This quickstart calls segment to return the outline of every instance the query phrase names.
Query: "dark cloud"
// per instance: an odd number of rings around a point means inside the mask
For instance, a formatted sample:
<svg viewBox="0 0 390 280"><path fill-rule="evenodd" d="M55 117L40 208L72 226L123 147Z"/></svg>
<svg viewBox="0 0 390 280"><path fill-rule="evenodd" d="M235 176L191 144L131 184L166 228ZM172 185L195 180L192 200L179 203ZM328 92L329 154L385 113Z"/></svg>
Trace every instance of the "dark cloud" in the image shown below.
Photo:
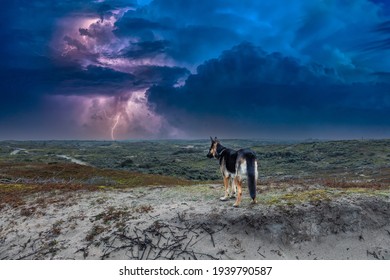
<svg viewBox="0 0 390 280"><path fill-rule="evenodd" d="M169 28L164 23L156 21L155 20L141 17L138 17L137 12L131 10L124 14L125 15L115 23L115 27L114 34L119 37L131 37L136 38L140 40L147 41L152 41L157 39L154 32L157 30L163 30Z"/></svg>
<svg viewBox="0 0 390 280"><path fill-rule="evenodd" d="M88 28L79 28L79 32L81 36L85 36L93 38L97 37L96 36L96 35L89 31Z"/></svg>
<svg viewBox="0 0 390 280"><path fill-rule="evenodd" d="M167 106L177 103L196 111L204 109L215 112L221 110L225 113L229 103L241 100L242 104L249 105L254 101L270 105L282 102L289 103L293 100L286 100L283 95L301 96L296 91L306 95L306 87L310 86L314 87L320 83L322 86L336 84L339 79L334 70L317 64L303 65L296 59L284 56L279 53L268 54L260 48L248 43L243 43L225 52L217 59L210 60L197 67L197 74L192 75L188 78L184 87L176 89L177 94L168 95ZM150 100L158 104L163 104L166 94L151 91ZM275 91L275 95L266 93L270 91ZM216 102L222 106L215 106ZM200 105L194 107L194 103ZM236 109L230 106L232 111Z"/></svg>
<svg viewBox="0 0 390 280"><path fill-rule="evenodd" d="M388 50L390 50L390 21L386 21L377 25L373 30L373 32L374 32L381 35L380 38L382 39L378 40L375 40L367 44L365 44L364 49L366 51Z"/></svg>
<svg viewBox="0 0 390 280"><path fill-rule="evenodd" d="M372 2L381 7L381 12L387 15L390 15L390 5L389 1L385 0L369 0Z"/></svg>
<svg viewBox="0 0 390 280"><path fill-rule="evenodd" d="M147 123L153 123L157 135L191 135L202 136L215 129L209 120L218 121L219 131L251 131L252 135L261 135L260 131L300 131L304 128L340 125L347 126L389 128L386 115L389 110L389 76L390 62L389 3L383 0L325 1L302 0L298 1L170 0L139 1L127 0L97 1L74 0L60 1L38 0L20 0L3 2L0 14L2 44L0 46L0 71L1 77L0 130L17 131L13 124L18 124L22 130L24 119L30 120L28 127L52 120L48 130L61 125L54 124L57 115L62 116L59 120L75 138L81 134L93 137L108 130L119 115L124 122L119 126L124 135L153 135ZM81 117L85 118L81 126L71 128ZM148 100L143 94L148 89ZM184 133L175 134L174 128ZM145 121L150 115L154 121Z"/></svg>
<svg viewBox="0 0 390 280"><path fill-rule="evenodd" d="M380 83L389 83L390 79L390 72L375 72L371 74L375 77L376 77L376 81Z"/></svg>
<svg viewBox="0 0 390 280"><path fill-rule="evenodd" d="M221 52L243 41L248 41L261 46L268 51L276 51L303 59L312 58L319 63L334 67L341 54L349 58L352 54L351 49L370 38L369 29L381 22L381 12L386 7L365 0L332 2L303 0L298 3L277 0L270 3L262 1L224 1L220 0L212 1L154 0L149 5L127 12L116 24L116 34L123 36L133 36L142 41L151 41L162 37L171 42L171 47L168 52L175 60L198 64L207 59L218 56ZM333 58L329 61L329 53L335 54ZM362 65L352 65L356 67L365 67Z"/></svg>
<svg viewBox="0 0 390 280"><path fill-rule="evenodd" d="M44 98L51 95L94 95L99 94L109 96L119 94L126 88L132 88L135 80L132 75L115 71L111 69L94 66L89 66L85 69L81 69L75 65L59 66L55 66L46 57L36 61L42 66L38 69L9 69L6 71L2 70L0 73L2 78L0 83L1 87L0 118L17 114L26 111L37 114L37 108L44 102Z"/></svg>
<svg viewBox="0 0 390 280"><path fill-rule="evenodd" d="M245 17L220 13L222 1L205 1L201 3L194 1L153 1L148 5L135 10L130 10L119 20L115 24L116 28L114 32L117 36L132 37L144 42L153 41L157 41L162 37L171 44L165 51L169 56L178 61L193 63L198 63L219 53L228 46L230 47L243 39L235 30L234 24L242 25L242 21L246 21Z"/></svg>
<svg viewBox="0 0 390 280"><path fill-rule="evenodd" d="M87 47L80 42L79 40L71 38L72 37L66 36L65 35L64 40L70 47L74 47L79 51L87 51Z"/></svg>
<svg viewBox="0 0 390 280"><path fill-rule="evenodd" d="M374 30L374 31L383 33L388 34L390 33L390 21L385 21L387 22L384 22L378 25Z"/></svg>
<svg viewBox="0 0 390 280"><path fill-rule="evenodd" d="M315 64L304 64L294 58L284 56L278 53L268 53L248 43L244 43L224 52L218 59L210 60L199 66L196 74L189 77L182 88L164 87L154 87L149 90L148 100L154 104L157 111L178 127L190 127L197 131L226 133L227 127L241 132L250 129L252 135L262 136L261 130L266 127L278 127L286 125L298 134L307 129L325 125L366 127L372 125L379 125L389 128L390 123L385 116L390 110L390 83L373 84L369 83L346 83L339 77L334 69ZM214 123L214 119L218 125L212 124L206 129L205 123ZM178 115L184 116L178 119Z"/></svg>
<svg viewBox="0 0 390 280"><path fill-rule="evenodd" d="M156 66L140 66L135 69L134 74L136 78L135 83L140 84L146 85L149 87L154 85L167 86L174 86L178 81L181 78L188 76L191 73L187 69L178 67Z"/></svg>
<svg viewBox="0 0 390 280"><path fill-rule="evenodd" d="M145 29L162 29L166 28L163 24L150 20L142 18L134 17L132 17L133 10L132 12L127 12L125 16L120 19L115 25L118 29L115 33L118 34L130 35L133 32L143 31Z"/></svg>
<svg viewBox="0 0 390 280"><path fill-rule="evenodd" d="M153 41L144 41L133 43L128 47L121 50L120 53L121 56L129 58L137 58L135 59L143 58L147 58L154 57L160 54L164 54L167 50L168 49L170 44L169 41L165 40L157 40Z"/></svg>
<svg viewBox="0 0 390 280"><path fill-rule="evenodd" d="M240 36L233 30L224 27L204 26L197 25L195 26L188 26L180 28L176 31L175 37L171 39L175 48L171 48L166 52L175 59L181 61L186 61L192 63L198 62L200 58L209 58L218 55L219 51L224 49L228 46L231 46L240 41Z"/></svg>
<svg viewBox="0 0 390 280"><path fill-rule="evenodd" d="M57 85L55 93L56 94L84 95L93 94L114 95L120 93L126 87L130 88L136 78L132 75L116 71L108 68L90 65L86 69L82 69L75 67L67 67L56 69L53 75L53 84Z"/></svg>

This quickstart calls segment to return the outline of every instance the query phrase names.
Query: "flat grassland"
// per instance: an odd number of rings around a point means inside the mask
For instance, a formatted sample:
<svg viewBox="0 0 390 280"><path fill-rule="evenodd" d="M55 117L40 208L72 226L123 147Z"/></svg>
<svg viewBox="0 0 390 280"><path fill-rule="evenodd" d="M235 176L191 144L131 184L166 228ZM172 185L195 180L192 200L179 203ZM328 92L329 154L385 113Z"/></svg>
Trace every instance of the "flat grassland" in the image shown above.
<svg viewBox="0 0 390 280"><path fill-rule="evenodd" d="M206 156L210 143L206 140L176 141L129 141L123 142L101 141L0 141L0 259L390 259L390 140L313 141L307 142L280 142L249 140L223 140L222 144L231 148L251 147L256 153L259 161L258 204L252 206L245 187L241 207L237 209L232 207L233 201L222 202L223 188L217 160L209 160Z"/></svg>

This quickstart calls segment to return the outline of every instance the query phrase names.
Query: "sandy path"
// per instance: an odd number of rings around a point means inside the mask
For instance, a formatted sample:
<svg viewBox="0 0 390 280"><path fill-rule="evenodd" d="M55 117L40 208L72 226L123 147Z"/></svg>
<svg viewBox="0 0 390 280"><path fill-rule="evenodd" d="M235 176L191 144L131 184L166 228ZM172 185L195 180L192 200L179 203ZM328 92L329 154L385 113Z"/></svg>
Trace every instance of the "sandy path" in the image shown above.
<svg viewBox="0 0 390 280"><path fill-rule="evenodd" d="M26 205L16 208L4 208L0 217L0 259L202 259L390 259L390 198L385 196L343 196L333 201L320 201L290 205L271 205L263 203L261 197L258 205L250 206L247 198L239 209L232 207L233 201L222 202L218 200L222 192L222 185L201 185L186 187L157 187L139 188L128 190L105 190L91 192L83 191L68 193L56 193L38 194L29 198Z"/></svg>

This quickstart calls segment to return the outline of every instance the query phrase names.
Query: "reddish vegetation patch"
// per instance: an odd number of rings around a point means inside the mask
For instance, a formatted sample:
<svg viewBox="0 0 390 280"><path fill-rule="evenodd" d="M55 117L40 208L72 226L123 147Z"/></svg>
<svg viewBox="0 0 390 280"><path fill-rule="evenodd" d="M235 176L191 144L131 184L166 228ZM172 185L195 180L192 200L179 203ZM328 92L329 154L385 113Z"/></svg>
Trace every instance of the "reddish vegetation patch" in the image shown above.
<svg viewBox="0 0 390 280"><path fill-rule="evenodd" d="M41 192L65 192L83 190L94 191L106 187L105 182L109 183L108 187L115 188L127 188L143 186L157 186L162 185L166 186L185 185L191 185L191 181L173 177L149 174L137 173L120 170L100 169L89 166L85 166L69 163L57 163L53 164L37 163L10 163L0 162L0 209L7 205L14 207L19 206L24 204L24 198L34 193ZM25 211L22 215L29 215L29 211ZM92 180L97 177L99 180Z"/></svg>
<svg viewBox="0 0 390 280"><path fill-rule="evenodd" d="M326 187L335 188L356 188L377 189L383 189L388 187L388 184L383 183L375 181L369 182L353 181L339 180L335 180L328 179L324 180L321 180L321 184Z"/></svg>
<svg viewBox="0 0 390 280"><path fill-rule="evenodd" d="M265 181L259 180L258 184L263 186L266 190L272 188L269 186L276 186L297 185L308 188L314 185L318 185L329 188L335 188L339 189L350 188L359 188L372 189L376 190L389 188L389 182L374 180L376 181L363 181L335 178L331 178L327 177L312 178L302 179L304 178L296 179L286 179L280 180L268 179Z"/></svg>
<svg viewBox="0 0 390 280"><path fill-rule="evenodd" d="M0 162L0 179L15 180L20 178L35 179L54 179L73 180L84 181L96 177L102 177L113 180L117 180L119 185L127 180L131 182L135 180L137 182L144 182L144 185L170 185L177 184L186 185L190 184L190 180L181 179L173 177L151 174L147 174L135 172L130 172L122 170L100 169L94 167L79 165L71 163L55 163L51 164L43 163L10 163Z"/></svg>
<svg viewBox="0 0 390 280"><path fill-rule="evenodd" d="M12 207L16 207L21 206L25 204L25 198L34 193L40 192L44 192L48 193L61 191L62 192L68 192L80 190L96 190L97 187L88 185L74 184L44 184L40 185L32 184L0 184L0 209L8 204ZM30 209L23 209L22 207L21 214L27 216L31 215L36 210ZM42 206L48 203L47 199L42 199ZM53 201L48 202L53 204Z"/></svg>

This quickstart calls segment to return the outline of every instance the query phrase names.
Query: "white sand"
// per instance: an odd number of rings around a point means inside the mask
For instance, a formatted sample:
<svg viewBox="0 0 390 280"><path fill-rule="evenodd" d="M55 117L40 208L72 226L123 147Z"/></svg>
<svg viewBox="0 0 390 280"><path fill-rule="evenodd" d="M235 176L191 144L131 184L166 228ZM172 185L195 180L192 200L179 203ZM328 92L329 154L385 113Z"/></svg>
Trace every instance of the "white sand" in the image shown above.
<svg viewBox="0 0 390 280"><path fill-rule="evenodd" d="M254 206L250 206L248 197L244 197L242 206L237 209L232 207L233 201L224 202L218 201L223 189L219 184L185 187L149 187L121 191L115 190L105 190L92 192L82 191L67 193L57 193L37 194L29 198L26 205L16 208L4 208L0 217L0 259L165 259L309 259L390 259L390 199L385 197L342 197L336 201L302 204L290 206L268 206L260 203Z"/></svg>

